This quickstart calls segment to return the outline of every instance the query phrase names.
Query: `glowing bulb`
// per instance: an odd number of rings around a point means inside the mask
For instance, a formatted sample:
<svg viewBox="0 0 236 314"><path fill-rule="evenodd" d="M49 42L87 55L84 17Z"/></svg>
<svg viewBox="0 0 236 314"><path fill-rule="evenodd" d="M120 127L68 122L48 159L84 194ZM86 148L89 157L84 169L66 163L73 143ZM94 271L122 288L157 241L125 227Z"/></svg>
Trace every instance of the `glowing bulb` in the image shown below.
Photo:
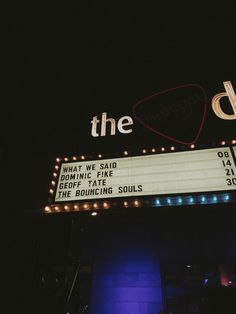
<svg viewBox="0 0 236 314"><path fill-rule="evenodd" d="M139 206L139 201L135 200L134 203L135 206Z"/></svg>
<svg viewBox="0 0 236 314"><path fill-rule="evenodd" d="M94 203L93 206L94 208L98 208L98 204L96 203Z"/></svg>
<svg viewBox="0 0 236 314"><path fill-rule="evenodd" d="M160 200L158 199L156 199L155 203L156 205L160 205Z"/></svg>
<svg viewBox="0 0 236 314"><path fill-rule="evenodd" d="M156 149L154 148L153 147L151 151L154 153L156 152Z"/></svg>
<svg viewBox="0 0 236 314"><path fill-rule="evenodd" d="M145 154L146 153L146 149L144 149L141 151Z"/></svg>
<svg viewBox="0 0 236 314"><path fill-rule="evenodd" d="M161 151L164 152L165 150L164 146L163 148L162 146Z"/></svg>
<svg viewBox="0 0 236 314"><path fill-rule="evenodd" d="M64 161L68 161L69 160L66 156L64 159Z"/></svg>
<svg viewBox="0 0 236 314"><path fill-rule="evenodd" d="M48 206L45 207L45 212L50 212L51 210L52 209Z"/></svg>
<svg viewBox="0 0 236 314"><path fill-rule="evenodd" d="M56 158L56 162L60 162L60 158Z"/></svg>
<svg viewBox="0 0 236 314"><path fill-rule="evenodd" d="M55 181L51 181L51 183L54 187L56 183L55 182Z"/></svg>
<svg viewBox="0 0 236 314"><path fill-rule="evenodd" d="M53 194L55 192L53 191L55 190L51 189L49 190L50 194Z"/></svg>
<svg viewBox="0 0 236 314"><path fill-rule="evenodd" d="M171 199L168 198L167 201L168 204L171 204Z"/></svg>
<svg viewBox="0 0 236 314"><path fill-rule="evenodd" d="M69 206L67 205L65 205L64 208L65 210L69 210Z"/></svg>
<svg viewBox="0 0 236 314"><path fill-rule="evenodd" d="M124 206L128 206L128 202L126 201L122 204L124 204Z"/></svg>
<svg viewBox="0 0 236 314"><path fill-rule="evenodd" d="M99 214L97 212L93 212L92 211L91 216L97 216Z"/></svg>
<svg viewBox="0 0 236 314"><path fill-rule="evenodd" d="M79 209L79 206L78 205L74 205L74 209L77 210Z"/></svg>
<svg viewBox="0 0 236 314"><path fill-rule="evenodd" d="M105 208L109 207L108 206L108 205L105 201L103 204L104 209Z"/></svg>
<svg viewBox="0 0 236 314"><path fill-rule="evenodd" d="M55 177L57 177L57 173L54 172L53 175Z"/></svg>
<svg viewBox="0 0 236 314"><path fill-rule="evenodd" d="M102 155L100 154L99 153L98 158L102 158Z"/></svg>
<svg viewBox="0 0 236 314"><path fill-rule="evenodd" d="M124 155L128 156L126 155L128 155L128 151L124 151Z"/></svg>
<svg viewBox="0 0 236 314"><path fill-rule="evenodd" d="M217 201L217 196L213 196L213 200L214 202Z"/></svg>
<svg viewBox="0 0 236 314"><path fill-rule="evenodd" d="M175 147L173 145L171 148L171 151L174 151L175 149Z"/></svg>
<svg viewBox="0 0 236 314"><path fill-rule="evenodd" d="M77 159L77 157L73 156L72 158L75 162Z"/></svg>
<svg viewBox="0 0 236 314"><path fill-rule="evenodd" d="M206 277L204 280L204 285L208 285L207 284L209 281L208 277L207 279Z"/></svg>
<svg viewBox="0 0 236 314"><path fill-rule="evenodd" d="M57 211L59 211L59 207L57 206L56 206L53 208Z"/></svg>
<svg viewBox="0 0 236 314"><path fill-rule="evenodd" d="M192 144L191 143L190 148L194 149L192 148L195 148L195 146L196 145Z"/></svg>
<svg viewBox="0 0 236 314"><path fill-rule="evenodd" d="M178 203L181 204L182 202L182 198L180 196L178 199Z"/></svg>
<svg viewBox="0 0 236 314"><path fill-rule="evenodd" d="M228 199L230 198L228 194L224 195L224 200L226 201L230 200Z"/></svg>
<svg viewBox="0 0 236 314"><path fill-rule="evenodd" d="M83 156L82 154L81 159L84 160L85 158L84 154Z"/></svg>
<svg viewBox="0 0 236 314"><path fill-rule="evenodd" d="M222 140L221 145L225 145L226 143L227 142L223 141Z"/></svg>
<svg viewBox="0 0 236 314"><path fill-rule="evenodd" d="M88 209L88 205L86 204L84 204L83 207L84 209Z"/></svg>
<svg viewBox="0 0 236 314"><path fill-rule="evenodd" d="M232 144L236 144L236 140L232 140Z"/></svg>
<svg viewBox="0 0 236 314"><path fill-rule="evenodd" d="M202 202L205 202L206 200L205 196L202 196L201 199Z"/></svg>
<svg viewBox="0 0 236 314"><path fill-rule="evenodd" d="M58 164L57 166L56 164L55 169L58 170L59 168Z"/></svg>

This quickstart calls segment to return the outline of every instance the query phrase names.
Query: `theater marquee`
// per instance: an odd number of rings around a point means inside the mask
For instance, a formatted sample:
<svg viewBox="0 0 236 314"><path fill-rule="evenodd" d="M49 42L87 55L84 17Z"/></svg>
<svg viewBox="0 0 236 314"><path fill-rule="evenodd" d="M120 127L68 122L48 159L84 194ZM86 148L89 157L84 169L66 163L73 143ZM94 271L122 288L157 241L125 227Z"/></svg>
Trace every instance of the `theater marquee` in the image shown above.
<svg viewBox="0 0 236 314"><path fill-rule="evenodd" d="M228 191L236 190L236 167L235 163L236 147L222 147L216 148L166 153L128 157L88 161L62 162L58 175L57 186L55 193L55 203L64 202L101 199L161 195L166 195L188 193Z"/></svg>

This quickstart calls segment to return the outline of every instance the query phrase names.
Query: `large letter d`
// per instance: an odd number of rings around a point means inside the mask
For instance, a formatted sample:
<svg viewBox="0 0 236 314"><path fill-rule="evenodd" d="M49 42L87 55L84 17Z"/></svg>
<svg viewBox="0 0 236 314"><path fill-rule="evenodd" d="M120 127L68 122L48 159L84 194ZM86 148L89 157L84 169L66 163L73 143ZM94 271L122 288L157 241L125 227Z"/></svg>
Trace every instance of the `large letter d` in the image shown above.
<svg viewBox="0 0 236 314"><path fill-rule="evenodd" d="M227 82L223 82L226 92L223 92L215 95L212 100L212 106L213 110L218 117L222 119L228 120L232 120L236 119L236 96L234 90L230 81L225 81ZM229 100L232 106L232 107L234 114L228 114L223 111L221 107L220 101L222 97L227 97L225 96L229 97Z"/></svg>

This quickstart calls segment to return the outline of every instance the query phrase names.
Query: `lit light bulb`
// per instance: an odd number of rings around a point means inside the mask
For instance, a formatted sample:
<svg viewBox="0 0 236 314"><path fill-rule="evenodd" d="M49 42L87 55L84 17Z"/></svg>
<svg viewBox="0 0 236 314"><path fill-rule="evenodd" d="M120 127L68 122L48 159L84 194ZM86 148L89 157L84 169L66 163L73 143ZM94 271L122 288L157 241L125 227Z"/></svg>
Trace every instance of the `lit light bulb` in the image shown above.
<svg viewBox="0 0 236 314"><path fill-rule="evenodd" d="M227 193L225 196L224 194L224 200L227 201L231 198L230 197Z"/></svg>
<svg viewBox="0 0 236 314"><path fill-rule="evenodd" d="M181 204L182 202L182 198L180 196L178 199L178 203Z"/></svg>
<svg viewBox="0 0 236 314"><path fill-rule="evenodd" d="M168 205L169 204L171 204L171 199L169 197L167 200Z"/></svg>
<svg viewBox="0 0 236 314"><path fill-rule="evenodd" d="M190 197L189 202L192 203L194 202L194 198L192 197Z"/></svg>
<svg viewBox="0 0 236 314"><path fill-rule="evenodd" d="M213 201L216 202L217 200L217 196L215 194L213 197Z"/></svg>

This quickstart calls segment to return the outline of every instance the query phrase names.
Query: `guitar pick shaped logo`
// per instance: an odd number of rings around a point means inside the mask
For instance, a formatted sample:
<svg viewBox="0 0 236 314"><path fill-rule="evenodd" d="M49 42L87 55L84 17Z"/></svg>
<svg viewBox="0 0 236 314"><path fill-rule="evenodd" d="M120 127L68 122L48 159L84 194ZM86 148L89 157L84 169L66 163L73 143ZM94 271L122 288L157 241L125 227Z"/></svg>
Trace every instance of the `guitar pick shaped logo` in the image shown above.
<svg viewBox="0 0 236 314"><path fill-rule="evenodd" d="M199 85L193 84L180 86L156 93L141 100L133 106L133 113L136 119L145 127L152 132L170 140L182 144L191 144L197 141L201 133L205 119L206 113L206 94L203 88Z"/></svg>

